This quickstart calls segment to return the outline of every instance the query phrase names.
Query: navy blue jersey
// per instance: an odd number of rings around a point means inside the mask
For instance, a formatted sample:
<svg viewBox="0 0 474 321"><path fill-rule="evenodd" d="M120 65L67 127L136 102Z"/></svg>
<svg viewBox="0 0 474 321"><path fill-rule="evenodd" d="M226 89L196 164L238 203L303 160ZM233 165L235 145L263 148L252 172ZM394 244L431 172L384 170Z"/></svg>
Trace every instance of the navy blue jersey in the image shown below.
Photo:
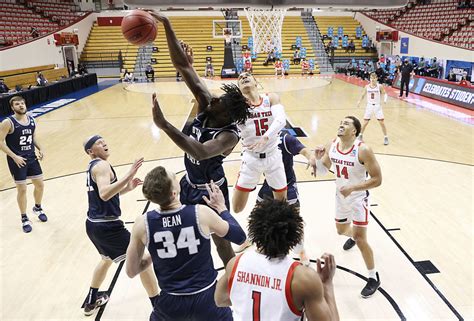
<svg viewBox="0 0 474 321"><path fill-rule="evenodd" d="M5 139L7 146L17 155L27 158L35 158L35 148L33 138L34 133L36 126L34 118L28 115L27 116L28 122L26 126L18 122L14 116L9 116L8 118L11 122L13 128L13 132L8 134Z"/></svg>
<svg viewBox="0 0 474 321"><path fill-rule="evenodd" d="M295 173L293 167L294 163L293 161L293 157L299 154L305 147L298 139L287 132L283 131L280 134L280 142L279 147L282 151L282 157L286 175L288 185L292 184L296 182L296 178Z"/></svg>
<svg viewBox="0 0 474 321"><path fill-rule="evenodd" d="M117 219L121 214L120 206L119 193L115 195L110 199L108 201L104 201L100 198L97 183L93 179L92 174L92 170L95 165L102 160L98 159L94 159L90 161L89 166L87 172L87 178L88 200L89 205L87 214L89 219L94 220L110 220ZM114 176L111 183L117 182L117 177L115 172L112 166L110 166Z"/></svg>
<svg viewBox="0 0 474 321"><path fill-rule="evenodd" d="M210 237L203 234L198 223L197 205L184 205L180 208L168 211L151 211L145 214L148 240L148 249L153 261L153 266L161 290L171 294L193 294L209 287L215 282L218 273L214 268L211 251Z"/></svg>
<svg viewBox="0 0 474 321"><path fill-rule="evenodd" d="M220 155L207 159L198 161L188 154L185 154L184 161L188 177L193 184L204 184L208 183L212 180L216 182L225 176L222 164L226 155ZM217 137L221 133L226 131L234 133L238 139L239 137L237 128L234 124L219 128L211 128L205 127L206 119L205 113L201 113L196 116L191 125L189 131L189 136L201 143L204 143Z"/></svg>

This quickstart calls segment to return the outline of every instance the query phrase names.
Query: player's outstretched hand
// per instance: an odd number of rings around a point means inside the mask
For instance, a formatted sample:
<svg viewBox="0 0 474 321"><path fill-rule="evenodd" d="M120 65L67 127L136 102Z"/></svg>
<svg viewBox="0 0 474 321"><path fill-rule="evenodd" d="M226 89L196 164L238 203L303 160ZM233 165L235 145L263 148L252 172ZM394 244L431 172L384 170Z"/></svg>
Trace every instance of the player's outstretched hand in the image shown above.
<svg viewBox="0 0 474 321"><path fill-rule="evenodd" d="M323 283L330 282L331 282L335 274L336 266L335 259L333 255L329 253L325 253L320 257L322 258L320 259L317 259L317 272L319 275ZM324 266L322 266L322 261L320 260L322 259L324 262Z"/></svg>
<svg viewBox="0 0 474 321"><path fill-rule="evenodd" d="M340 191L341 194L345 197L349 196L353 191L353 189L349 186L342 186L339 191Z"/></svg>
<svg viewBox="0 0 474 321"><path fill-rule="evenodd" d="M244 145L242 146L252 151L257 151L259 150L266 145L269 139L267 136L262 136L256 143L249 145Z"/></svg>
<svg viewBox="0 0 474 321"><path fill-rule="evenodd" d="M141 9L149 13L159 22L164 23L166 21L168 21L168 17L166 16L162 13L156 10L150 9Z"/></svg>
<svg viewBox="0 0 474 321"><path fill-rule="evenodd" d="M131 180L128 184L129 189L132 190L136 188L137 186L142 185L143 185L143 181L142 180L138 178L135 178Z"/></svg>
<svg viewBox="0 0 474 321"><path fill-rule="evenodd" d="M153 119L156 126L161 129L165 126L166 126L167 122L164 116L156 96L156 93L153 93L152 98L153 107L152 109Z"/></svg>
<svg viewBox="0 0 474 321"><path fill-rule="evenodd" d="M136 174L138 170L142 165L144 160L143 156L142 158L135 160L135 161L130 169L128 173L128 177L131 179L133 179Z"/></svg>
<svg viewBox="0 0 474 321"><path fill-rule="evenodd" d="M212 181L211 180L210 184L206 184L206 188L209 195L209 198L205 196L203 196L203 200L207 203L208 206L214 209L220 213L223 211L227 210L225 203L225 199L222 192L218 186Z"/></svg>
<svg viewBox="0 0 474 321"><path fill-rule="evenodd" d="M317 145L319 146L316 146L315 151L315 156L316 160L320 160L324 155L325 151L325 147L321 145Z"/></svg>
<svg viewBox="0 0 474 321"><path fill-rule="evenodd" d="M186 55L188 61L192 66L194 61L193 55L193 51L192 47L185 42L181 40L180 39L180 43L183 50Z"/></svg>

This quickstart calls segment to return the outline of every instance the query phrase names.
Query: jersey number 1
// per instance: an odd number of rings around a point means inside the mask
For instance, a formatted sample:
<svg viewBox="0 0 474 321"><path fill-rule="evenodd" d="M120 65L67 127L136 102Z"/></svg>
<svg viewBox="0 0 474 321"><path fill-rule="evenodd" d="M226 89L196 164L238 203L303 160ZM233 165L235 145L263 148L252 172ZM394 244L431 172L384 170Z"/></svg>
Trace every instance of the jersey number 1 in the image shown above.
<svg viewBox="0 0 474 321"><path fill-rule="evenodd" d="M348 179L348 172L347 167L344 166L341 171L338 164L337 166L336 164L337 177L340 178L341 178L341 175L344 176L345 179Z"/></svg>
<svg viewBox="0 0 474 321"><path fill-rule="evenodd" d="M267 130L268 130L268 126L267 121L268 123L268 118L263 118L261 119L256 119L254 120L256 132L256 136L260 136L264 135Z"/></svg>
<svg viewBox="0 0 474 321"><path fill-rule="evenodd" d="M261 320L260 316L261 302L261 292L256 291L252 291L253 308L252 311L252 321L259 321Z"/></svg>

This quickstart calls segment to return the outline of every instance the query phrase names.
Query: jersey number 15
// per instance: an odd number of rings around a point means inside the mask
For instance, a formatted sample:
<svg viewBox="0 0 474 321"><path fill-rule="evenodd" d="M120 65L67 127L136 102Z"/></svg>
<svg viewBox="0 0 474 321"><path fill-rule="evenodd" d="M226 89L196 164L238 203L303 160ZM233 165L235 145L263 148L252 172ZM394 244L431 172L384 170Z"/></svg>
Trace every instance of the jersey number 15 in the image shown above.
<svg viewBox="0 0 474 321"><path fill-rule="evenodd" d="M256 136L261 136L265 134L265 133L268 129L268 118L264 118L260 119L256 119L254 120L256 132Z"/></svg>

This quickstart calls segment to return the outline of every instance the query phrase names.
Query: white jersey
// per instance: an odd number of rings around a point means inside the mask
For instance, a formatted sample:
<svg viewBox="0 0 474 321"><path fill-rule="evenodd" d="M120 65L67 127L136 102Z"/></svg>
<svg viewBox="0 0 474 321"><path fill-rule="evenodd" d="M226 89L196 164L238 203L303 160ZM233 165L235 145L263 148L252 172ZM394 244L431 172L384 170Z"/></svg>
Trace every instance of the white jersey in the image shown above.
<svg viewBox="0 0 474 321"><path fill-rule="evenodd" d="M341 152L339 146L341 145L338 138L332 142L328 155L334 167L334 172L336 176L337 193L339 193L339 189L343 186L359 184L365 182L367 175L367 171L363 164L360 163L359 158L359 150L362 142L358 140L354 140L354 145L345 153ZM367 192L363 191L358 191L350 194L350 197L356 197Z"/></svg>
<svg viewBox="0 0 474 321"><path fill-rule="evenodd" d="M372 88L370 84L366 86L367 94L367 103L369 104L373 104L380 105L381 101L381 97L380 84L377 83L375 88Z"/></svg>
<svg viewBox="0 0 474 321"><path fill-rule="evenodd" d="M260 98L260 105L252 105L250 111L250 115L244 125L238 125L241 135L243 146L251 145L257 142L265 133L274 121L271 109L270 97L267 94ZM266 153L277 149L279 142L279 133L276 133L274 136L270 137L266 145L259 150L255 150L255 152ZM243 151L247 150L244 146Z"/></svg>
<svg viewBox="0 0 474 321"><path fill-rule="evenodd" d="M233 316L235 321L261 320L262 321L295 321L300 320L302 313L295 306L293 302L291 290L291 282L294 270L300 263L286 256L282 259L267 259L265 255L252 251L248 251L237 257L229 282L229 291L233 309Z"/></svg>

